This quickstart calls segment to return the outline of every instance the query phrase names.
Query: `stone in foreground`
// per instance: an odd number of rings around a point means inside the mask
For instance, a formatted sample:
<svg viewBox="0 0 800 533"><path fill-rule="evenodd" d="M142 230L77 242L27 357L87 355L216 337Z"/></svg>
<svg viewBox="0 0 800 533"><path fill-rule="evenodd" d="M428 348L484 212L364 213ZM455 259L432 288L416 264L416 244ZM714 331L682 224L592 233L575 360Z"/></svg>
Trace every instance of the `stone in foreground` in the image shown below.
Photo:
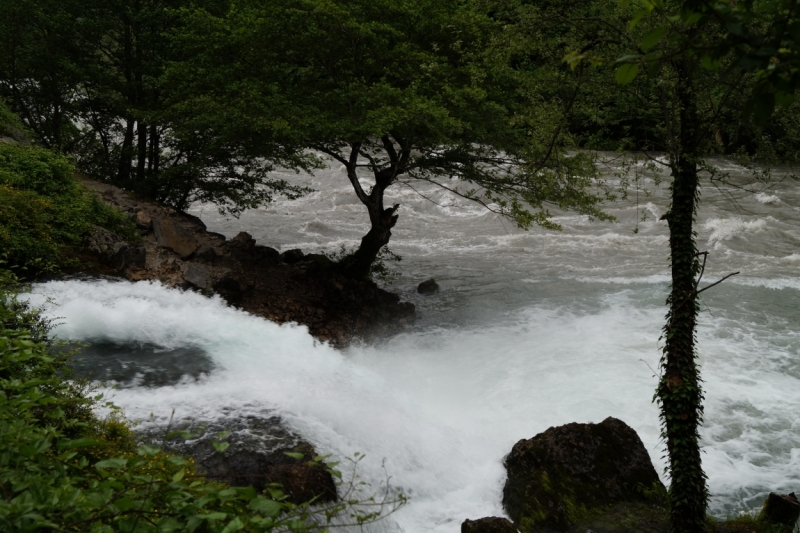
<svg viewBox="0 0 800 533"><path fill-rule="evenodd" d="M590 521L618 504L629 503L648 504L647 492L664 490L644 445L634 430L620 420L610 417L599 424L583 424L573 423L558 427L553 427L530 439L517 442L504 462L508 475L503 491L503 505L516 526L524 533L539 531L567 531L573 525Z"/></svg>
<svg viewBox="0 0 800 533"><path fill-rule="evenodd" d="M508 519L500 517L487 517L474 520L465 520L461 526L461 533L517 533L517 529Z"/></svg>
<svg viewBox="0 0 800 533"><path fill-rule="evenodd" d="M417 290L419 294L431 294L435 293L439 291L439 286L432 277L431 279L425 281L419 284Z"/></svg>

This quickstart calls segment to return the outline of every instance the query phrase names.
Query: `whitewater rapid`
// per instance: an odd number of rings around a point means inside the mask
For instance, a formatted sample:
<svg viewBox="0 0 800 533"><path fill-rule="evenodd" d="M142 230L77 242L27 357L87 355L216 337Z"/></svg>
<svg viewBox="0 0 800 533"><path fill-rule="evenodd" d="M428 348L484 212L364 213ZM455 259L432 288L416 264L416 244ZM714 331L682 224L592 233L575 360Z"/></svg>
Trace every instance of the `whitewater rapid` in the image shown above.
<svg viewBox="0 0 800 533"><path fill-rule="evenodd" d="M403 276L390 288L417 305L420 320L405 333L375 346L355 346L340 352L311 338L303 326L277 325L226 306L220 299L146 283L59 281L36 286L29 297L62 323L54 332L61 338L114 345L148 345L167 351L192 347L173 356L193 368L189 359L208 358L202 373L167 386L147 386L138 378L105 391L131 418L145 425L164 426L171 415L207 420L278 412L287 424L335 459L366 452L360 468L363 479L378 486L388 472L392 485L412 497L408 505L373 530L457 532L463 519L502 514L503 457L518 439L529 438L553 425L618 417L638 431L659 472L663 469L657 409L652 402L668 283L664 188L637 205L632 199L607 206L619 223L601 223L567 213L555 213L563 232L519 231L482 209L437 190L425 191L434 204L400 188L389 201L401 203L401 217L389 247L405 258L396 266ZM788 180L768 189L738 194L734 203L719 189L705 189L697 223L699 245L711 253L707 281L737 270L743 273L705 293L697 337L706 394L706 423L701 434L714 514L724 516L755 508L768 492L800 489L800 338L797 333L800 316L800 188ZM231 236L246 228L261 243L284 250L298 247L309 253L354 245L366 229L363 210L336 168L309 178L318 191L296 202L280 201L231 221L221 217L208 205L193 208L211 229ZM416 284L432 275L441 284L442 292L426 298L415 293ZM140 374L159 371L142 364Z"/></svg>

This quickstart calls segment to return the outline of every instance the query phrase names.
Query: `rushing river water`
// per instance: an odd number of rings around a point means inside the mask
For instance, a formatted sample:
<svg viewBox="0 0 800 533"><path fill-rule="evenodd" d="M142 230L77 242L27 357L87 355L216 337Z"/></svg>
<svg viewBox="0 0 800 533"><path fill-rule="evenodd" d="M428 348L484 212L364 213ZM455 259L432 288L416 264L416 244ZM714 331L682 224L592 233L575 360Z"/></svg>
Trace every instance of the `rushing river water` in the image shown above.
<svg viewBox="0 0 800 533"><path fill-rule="evenodd" d="M227 307L220 300L145 283L57 281L36 287L31 297L63 321L56 331L61 338L95 342L102 361L103 346L132 346L123 357L109 357L107 366L93 368L96 378L135 379L108 394L133 419L164 426L170 414L204 420L276 410L290 426L314 443L320 452L339 457L366 452L360 474L377 485L383 477L382 459L393 484L411 497L411 502L376 530L457 532L463 519L502 514L503 457L517 440L567 422L598 422L610 415L624 420L640 434L659 471L663 469L657 410L652 401L668 283L667 223L658 220L666 205L666 191L646 182L651 193L606 206L618 223L597 222L567 213L555 213L563 232L534 229L526 233L479 207L440 190L424 189L427 200L403 186L389 191L388 203L401 203L400 219L389 247L404 258L396 267L403 275L390 288L417 305L419 321L412 329L377 346L352 347L342 353L314 341L302 327L277 325ZM736 270L742 273L703 294L698 342L706 393L706 422L701 434L714 514L725 516L758 506L767 492L800 490L800 306L800 184L791 180L777 181L768 189L753 193L730 187L704 187L697 222L699 248L711 252L705 278L710 282ZM279 201L229 221L208 205L193 208L212 230L231 236L246 229L262 244L281 249L335 252L341 245L354 246L366 231L366 214L339 168L309 178L316 192L294 202ZM417 283L434 276L442 290L431 297L416 294ZM719 162L739 185L745 181L743 170L728 162ZM200 376L199 380L156 379L170 374Z"/></svg>

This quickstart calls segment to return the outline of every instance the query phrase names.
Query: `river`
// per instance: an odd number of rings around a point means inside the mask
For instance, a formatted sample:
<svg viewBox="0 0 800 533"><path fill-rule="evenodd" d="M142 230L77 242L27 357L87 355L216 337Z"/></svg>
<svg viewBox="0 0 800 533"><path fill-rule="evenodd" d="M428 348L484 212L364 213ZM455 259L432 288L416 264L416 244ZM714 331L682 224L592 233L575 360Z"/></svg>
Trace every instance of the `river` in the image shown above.
<svg viewBox="0 0 800 533"><path fill-rule="evenodd" d="M225 306L221 300L146 283L61 281L36 286L30 298L60 320L55 334L64 339L93 342L98 346L139 346L146 355L108 364L107 375L123 381L119 387L104 389L107 395L143 426L165 426L171 414L203 420L277 412L293 428L335 459L365 453L359 468L363 479L378 486L386 474L412 501L372 531L457 532L463 519L502 514L503 457L516 441L568 422L599 422L609 415L622 419L639 433L660 473L664 467L657 408L652 402L669 277L666 223L659 220L667 205L666 182L657 187L645 174L638 196L632 187L626 200L606 205L615 224L553 210L562 231L520 230L479 206L428 186L421 189L426 199L404 185L387 191L387 204L402 204L390 248L404 259L389 265L402 275L389 288L417 306L419 321L406 332L372 347L357 345L341 352L314 341L303 327L275 324ZM713 514L724 517L759 506L767 492L800 490L800 305L800 183L776 178L768 189L748 190L705 183L697 219L698 249L710 251L705 278L710 283L735 270L742 273L703 293L697 340L706 395L706 422L701 432ZM354 246L366 231L366 214L340 169L333 167L310 178L285 172L286 179L309 183L317 191L297 201L278 201L232 220L219 215L213 206L197 205L192 209L210 228L229 237L245 229L261 243L282 250L300 248L309 253ZM730 161L716 161L739 186L747 181L746 171ZM433 276L442 288L436 295L418 296L415 285ZM169 373L200 378L155 379ZM153 350L170 361L159 366Z"/></svg>

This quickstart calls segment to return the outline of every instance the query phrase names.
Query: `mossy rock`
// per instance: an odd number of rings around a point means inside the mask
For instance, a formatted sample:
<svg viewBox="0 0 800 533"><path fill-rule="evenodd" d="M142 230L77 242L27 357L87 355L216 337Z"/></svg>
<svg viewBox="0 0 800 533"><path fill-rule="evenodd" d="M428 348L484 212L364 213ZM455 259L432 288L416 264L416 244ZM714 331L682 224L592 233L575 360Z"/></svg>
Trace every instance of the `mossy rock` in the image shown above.
<svg viewBox="0 0 800 533"><path fill-rule="evenodd" d="M508 476L503 492L503 504L508 514L522 533L538 531L567 531L574 525L598 520L620 503L639 503L646 507L650 502L648 493L665 491L645 448L635 431L620 420L610 417L599 424L572 424L551 428L531 439L518 441L504 461Z"/></svg>

